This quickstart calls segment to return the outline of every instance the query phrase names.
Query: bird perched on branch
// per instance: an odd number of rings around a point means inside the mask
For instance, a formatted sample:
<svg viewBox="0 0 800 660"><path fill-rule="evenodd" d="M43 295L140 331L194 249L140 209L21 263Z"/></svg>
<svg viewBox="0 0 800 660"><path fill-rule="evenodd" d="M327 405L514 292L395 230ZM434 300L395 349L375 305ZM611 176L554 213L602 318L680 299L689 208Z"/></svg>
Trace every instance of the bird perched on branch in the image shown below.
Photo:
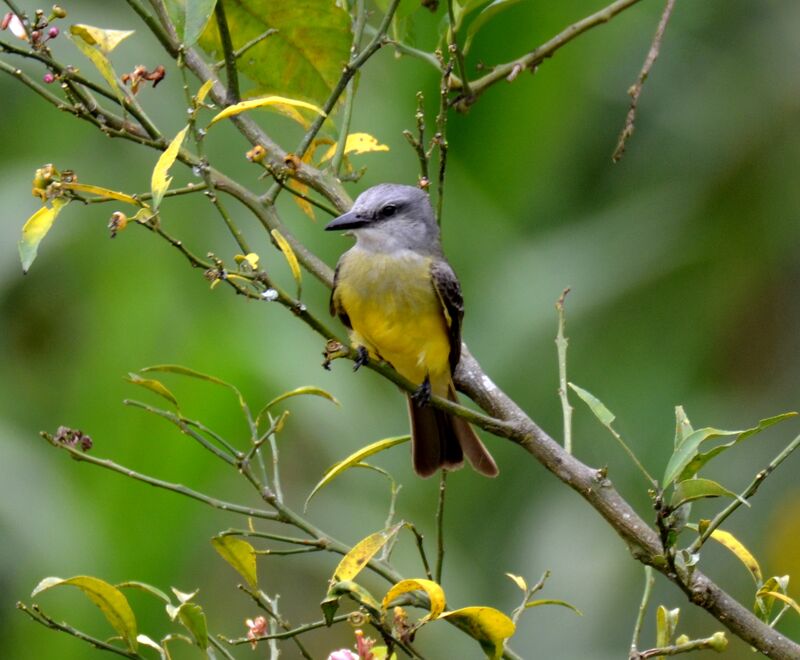
<svg viewBox="0 0 800 660"><path fill-rule="evenodd" d="M420 386L408 399L411 427L414 470L422 477L432 476L438 469L454 470L462 466L465 455L476 471L487 476L498 475L496 463L466 420L429 405L431 394L457 402L452 375L460 359L463 300L458 279L442 252L439 229L426 192L414 187L394 184L381 184L365 191L356 200L351 210L329 223L325 230L342 230L356 238L356 244L342 255L337 265L330 303L331 313L338 316L348 328L353 346L358 352L355 369L371 359L385 360L402 376Z"/></svg>

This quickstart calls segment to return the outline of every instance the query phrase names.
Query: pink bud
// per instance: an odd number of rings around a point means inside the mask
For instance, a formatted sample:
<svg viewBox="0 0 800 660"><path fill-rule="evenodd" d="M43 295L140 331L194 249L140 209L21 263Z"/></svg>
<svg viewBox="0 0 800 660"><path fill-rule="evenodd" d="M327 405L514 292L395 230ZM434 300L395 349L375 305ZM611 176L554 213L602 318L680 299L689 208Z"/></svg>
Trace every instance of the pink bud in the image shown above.
<svg viewBox="0 0 800 660"><path fill-rule="evenodd" d="M48 34L49 38L54 39L59 35L60 31L58 27L54 26L48 30Z"/></svg>
<svg viewBox="0 0 800 660"><path fill-rule="evenodd" d="M55 76L50 72L46 72L43 77L43 81L47 84L52 84L55 80Z"/></svg>

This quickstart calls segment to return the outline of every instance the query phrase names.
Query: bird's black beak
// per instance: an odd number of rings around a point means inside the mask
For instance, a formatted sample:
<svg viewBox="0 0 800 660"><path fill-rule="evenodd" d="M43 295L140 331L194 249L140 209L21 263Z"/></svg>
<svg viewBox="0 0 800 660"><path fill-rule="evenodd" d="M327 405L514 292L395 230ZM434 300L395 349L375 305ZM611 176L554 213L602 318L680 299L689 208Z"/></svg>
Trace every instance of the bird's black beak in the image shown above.
<svg viewBox="0 0 800 660"><path fill-rule="evenodd" d="M325 228L326 231L331 231L353 229L361 227L367 224L367 219L358 215L352 211L350 211L336 218L328 224Z"/></svg>

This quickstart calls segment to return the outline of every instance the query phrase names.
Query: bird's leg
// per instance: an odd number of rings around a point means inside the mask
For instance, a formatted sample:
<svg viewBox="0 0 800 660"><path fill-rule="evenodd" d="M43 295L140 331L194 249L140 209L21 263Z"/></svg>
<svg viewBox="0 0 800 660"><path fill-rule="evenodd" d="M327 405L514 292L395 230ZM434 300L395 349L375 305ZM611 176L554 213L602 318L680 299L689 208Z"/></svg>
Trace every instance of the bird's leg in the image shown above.
<svg viewBox="0 0 800 660"><path fill-rule="evenodd" d="M431 385L429 377L426 375L425 379L423 382L411 396L411 398L417 407L423 407L429 404L432 396Z"/></svg>
<svg viewBox="0 0 800 660"><path fill-rule="evenodd" d="M357 356L354 362L353 371L356 371L361 367L368 364L369 360L369 353L366 347L361 345L356 348Z"/></svg>

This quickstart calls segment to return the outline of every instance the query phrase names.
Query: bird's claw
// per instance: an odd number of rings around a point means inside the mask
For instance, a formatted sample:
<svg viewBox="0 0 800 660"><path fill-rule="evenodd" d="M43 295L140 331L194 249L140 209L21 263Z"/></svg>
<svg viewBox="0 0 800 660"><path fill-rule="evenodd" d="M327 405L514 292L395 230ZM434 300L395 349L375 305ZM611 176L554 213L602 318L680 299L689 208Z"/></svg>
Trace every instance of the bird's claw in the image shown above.
<svg viewBox="0 0 800 660"><path fill-rule="evenodd" d="M363 346L358 346L357 350L356 348L357 355L354 361L353 372L358 371L359 368L368 364L369 360L369 354L367 349Z"/></svg>
<svg viewBox="0 0 800 660"><path fill-rule="evenodd" d="M427 375L423 382L411 396L412 401L419 407L427 406L430 403L432 394L430 381Z"/></svg>

